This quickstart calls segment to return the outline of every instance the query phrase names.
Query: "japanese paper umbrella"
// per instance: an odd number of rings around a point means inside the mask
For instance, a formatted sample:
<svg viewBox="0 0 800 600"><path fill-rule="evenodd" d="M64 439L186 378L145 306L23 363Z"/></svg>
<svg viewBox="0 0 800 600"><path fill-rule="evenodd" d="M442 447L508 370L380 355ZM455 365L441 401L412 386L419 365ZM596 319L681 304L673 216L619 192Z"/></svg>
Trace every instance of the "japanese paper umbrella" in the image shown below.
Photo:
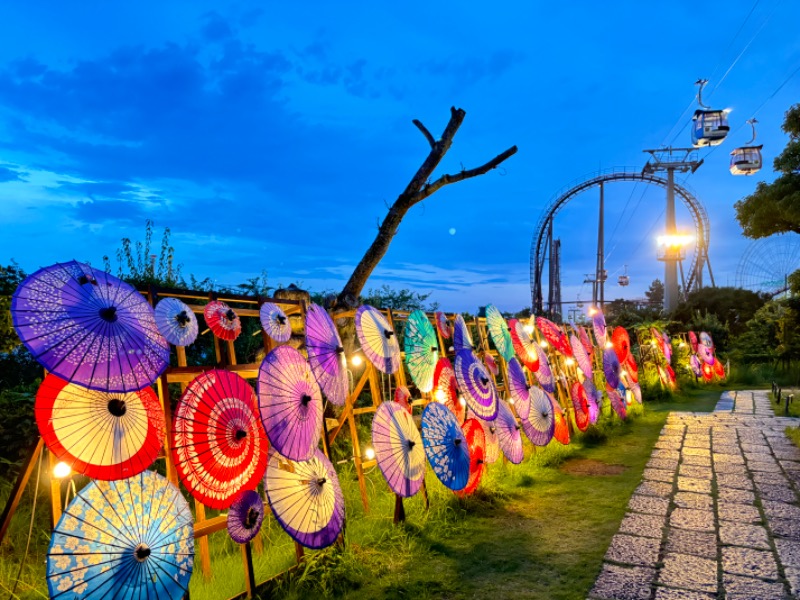
<svg viewBox="0 0 800 600"><path fill-rule="evenodd" d="M201 374L188 385L176 407L173 422L173 441L172 456L180 479L191 495L208 507L220 509L227 508L236 494L243 489L255 489L266 467L268 444L258 417L256 398L252 388L240 375L224 370L212 370Z"/></svg>
<svg viewBox="0 0 800 600"><path fill-rule="evenodd" d="M606 391L612 407L614 411L621 419L625 419L627 415L626 405L625 401L617 390L607 386Z"/></svg>
<svg viewBox="0 0 800 600"><path fill-rule="evenodd" d="M712 365L708 363L704 362L701 364L702 375L705 381L712 381L714 374L714 369Z"/></svg>
<svg viewBox="0 0 800 600"><path fill-rule="evenodd" d="M519 359L532 373L538 369L539 363L538 353L536 348L537 344L525 329L525 325L519 320L513 319L509 321L510 333L513 345Z"/></svg>
<svg viewBox="0 0 800 600"><path fill-rule="evenodd" d="M270 338L277 342L285 342L290 339L292 332L291 325L287 316L281 308L273 303L264 303L259 310L260 321L264 330Z"/></svg>
<svg viewBox="0 0 800 600"><path fill-rule="evenodd" d="M551 368L546 354L542 348L537 345L537 351L539 355L539 368L534 373L535 376L541 387L551 394L555 391L555 382Z"/></svg>
<svg viewBox="0 0 800 600"><path fill-rule="evenodd" d="M417 493L424 479L426 458L421 437L412 416L395 402L384 402L379 405L372 422L372 441L378 465L391 490L401 497L410 497Z"/></svg>
<svg viewBox="0 0 800 600"><path fill-rule="evenodd" d="M436 311L435 314L435 319L438 330L443 339L449 339L453 333L452 328L444 312Z"/></svg>
<svg viewBox="0 0 800 600"><path fill-rule="evenodd" d="M591 356L594 350L594 348L589 335L585 327L578 327L578 333L582 344L587 354Z"/></svg>
<svg viewBox="0 0 800 600"><path fill-rule="evenodd" d="M319 443L323 416L323 408L320 390L305 358L291 346L279 346L266 355L259 369L258 388L258 399L262 423L268 439L277 452L294 461L309 460L313 455Z"/></svg>
<svg viewBox="0 0 800 600"><path fill-rule="evenodd" d="M462 427L469 450L470 461L469 466L469 477L467 483L463 489L457 492L458 495L465 496L473 493L477 488L480 482L485 466L485 437L483 429L478 419L471 418L466 421Z"/></svg>
<svg viewBox="0 0 800 600"><path fill-rule="evenodd" d="M543 317L537 317L536 320L537 327L549 344L558 352L566 356L572 356L572 351L568 339L560 327L551 321Z"/></svg>
<svg viewBox="0 0 800 600"><path fill-rule="evenodd" d="M163 298L156 306L154 311L155 321L159 330L168 342L176 346L188 346L194 342L198 333L198 326L196 318L193 312L187 305L177 298Z"/></svg>
<svg viewBox="0 0 800 600"><path fill-rule="evenodd" d="M495 463L499 457L500 450L497 433L497 421L485 421L481 419L477 419L482 426L485 440L484 457L486 463L491 464ZM498 402L502 403L502 400Z"/></svg>
<svg viewBox="0 0 800 600"><path fill-rule="evenodd" d="M59 460L67 462L73 470L93 479L116 480L130 477L146 469L157 457L163 444L165 424L159 401L151 388L125 393L110 393L93 390L69 383L52 374L47 374L38 391L35 404L35 416L41 436L48 448Z"/></svg>
<svg viewBox="0 0 800 600"><path fill-rule="evenodd" d="M620 372L621 368L620 363L614 348L605 348L603 352L603 371L608 385L615 388L619 386L620 380Z"/></svg>
<svg viewBox="0 0 800 600"><path fill-rule="evenodd" d="M548 394L550 401L552 405L555 425L553 437L560 443L567 446L570 442L570 433L567 419L562 409L557 400L552 395Z"/></svg>
<svg viewBox="0 0 800 600"><path fill-rule="evenodd" d="M612 344L620 363L624 363L627 359L630 353L630 341L628 333L624 328L618 326L613 330L612 337Z"/></svg>
<svg viewBox="0 0 800 600"><path fill-rule="evenodd" d="M691 370L696 377L701 377L703 373L702 372L701 364L700 360L696 355L692 355L689 361Z"/></svg>
<svg viewBox="0 0 800 600"><path fill-rule="evenodd" d="M260 495L255 490L244 490L235 497L229 509L227 520L227 527L230 537L239 544L243 544L253 539L260 531L264 516L264 503Z"/></svg>
<svg viewBox="0 0 800 600"><path fill-rule="evenodd" d="M507 388L516 409L518 415L522 418L527 417L531 403L531 393L527 378L521 365L516 359L512 358L508 363L508 367L507 371L508 377Z"/></svg>
<svg viewBox="0 0 800 600"><path fill-rule="evenodd" d="M711 336L706 332L701 332L699 338L701 343L710 348L713 348L713 342Z"/></svg>
<svg viewBox="0 0 800 600"><path fill-rule="evenodd" d="M434 402L427 405L422 413L422 436L425 452L429 462L438 479L448 488L456 491L464 488L467 484L470 473L470 453L464 434L454 415L442 405Z"/></svg>
<svg viewBox="0 0 800 600"><path fill-rule="evenodd" d="M277 520L282 527L295 541L308 548L319 549L329 546L334 543L341 532L344 521L344 500L336 472L332 464L319 449L315 449L309 460L298 462L289 459L274 451L270 453L270 457L264 481L269 503Z"/></svg>
<svg viewBox="0 0 800 600"><path fill-rule="evenodd" d="M496 390L490 374L483 363L479 360L471 350L462 350L456 353L455 364L455 373L459 388L466 400L468 407L479 417L487 421L492 420L496 417L498 400Z"/></svg>
<svg viewBox="0 0 800 600"><path fill-rule="evenodd" d="M692 352L696 353L697 351L698 342L698 338L695 332L693 331L689 331L688 336Z"/></svg>
<svg viewBox="0 0 800 600"><path fill-rule="evenodd" d="M454 414L459 424L464 422L466 414L466 402L459 398L458 391L457 382L452 364L446 357L441 357L437 363L434 376L434 389L433 394L434 400L443 404Z"/></svg>
<svg viewBox="0 0 800 600"><path fill-rule="evenodd" d="M408 315L404 332L404 343L405 359L410 375L420 391L427 394L433 387L434 374L438 358L438 340L435 331L426 314L420 310L415 310Z"/></svg>
<svg viewBox="0 0 800 600"><path fill-rule="evenodd" d="M585 391L588 402L588 409L589 419L592 424L596 423L599 416L603 396L601 391L598 390L592 380L587 378L583 381L582 385Z"/></svg>
<svg viewBox="0 0 800 600"><path fill-rule="evenodd" d="M322 391L330 402L339 406L344 405L348 395L349 385L345 362L345 356L342 342L334 323L325 309L315 304L310 304L306 317L306 347L311 370Z"/></svg>
<svg viewBox="0 0 800 600"><path fill-rule="evenodd" d="M585 377L590 378L593 376L593 369L591 357L589 355L578 337L574 333L570 337L570 344L572 348L573 355L576 361L578 366Z"/></svg>
<svg viewBox="0 0 800 600"><path fill-rule="evenodd" d="M700 343L699 342L698 347L697 356L705 363L709 365L713 365L715 359L713 353L712 349L704 344Z"/></svg>
<svg viewBox="0 0 800 600"><path fill-rule="evenodd" d="M400 406L410 414L413 412L412 407L409 401L411 400L411 394L409 390L406 386L401 385L395 389L394 398L394 402Z"/></svg>
<svg viewBox="0 0 800 600"><path fill-rule="evenodd" d="M714 372L717 377L721 379L725 379L725 368L721 361L717 358L713 366L714 368Z"/></svg>
<svg viewBox="0 0 800 600"><path fill-rule="evenodd" d="M633 383L638 383L639 379L638 373L639 373L638 367L634 357L631 352L624 364L624 366L627 371L630 378Z"/></svg>
<svg viewBox="0 0 800 600"><path fill-rule="evenodd" d="M485 308L486 321L487 327L492 340L499 354L507 361L514 356L514 350L510 334L508 325L500 312L495 306L490 304Z"/></svg>
<svg viewBox="0 0 800 600"><path fill-rule="evenodd" d="M455 318L454 323L454 331L453 335L454 347L455 352L466 349L473 350L475 349L471 335L462 315L458 314Z"/></svg>
<svg viewBox="0 0 800 600"><path fill-rule="evenodd" d="M529 413L525 418L521 418L522 427L524 432L528 438L534 445L541 446L547 445L553 437L555 428L555 420L553 408L549 398L543 390L534 386L531 390L531 403Z"/></svg>
<svg viewBox="0 0 800 600"><path fill-rule="evenodd" d="M667 362L671 362L672 353L672 349L671 340L668 334L665 331L662 335L661 341L663 348L663 352Z"/></svg>
<svg viewBox="0 0 800 600"><path fill-rule="evenodd" d="M498 407L498 415L493 424L495 428L495 433L499 447L507 459L514 464L519 464L523 458L523 448L520 427L511 409L505 401L500 401Z"/></svg>
<svg viewBox="0 0 800 600"><path fill-rule="evenodd" d="M133 287L117 278L84 264L74 261L43 268L26 278L17 288L12 297L11 312L14 327L20 339L33 356L49 371L66 380L92 389L109 392L125 392L138 390L153 384L169 364L169 345L156 326L152 308Z"/></svg>
<svg viewBox="0 0 800 600"><path fill-rule="evenodd" d="M631 385L631 390L633 394L634 398L638 404L642 404L643 401L641 389L638 383L635 383Z"/></svg>
<svg viewBox="0 0 800 600"><path fill-rule="evenodd" d="M487 369L492 375L497 376L499 373L499 369L496 361L492 355L488 352L484 352L482 355L482 359Z"/></svg>
<svg viewBox="0 0 800 600"><path fill-rule="evenodd" d="M585 431L590 423L590 418L589 414L590 408L589 400L586 391L580 382L573 382L571 390L571 399L574 411L574 418L576 425L580 431Z"/></svg>
<svg viewBox="0 0 800 600"><path fill-rule="evenodd" d="M601 310L595 308L595 312L592 318L592 326L595 337L599 346L604 347L606 343L606 324L604 316Z"/></svg>
<svg viewBox="0 0 800 600"><path fill-rule="evenodd" d="M398 370L400 363L400 349L396 335L383 315L376 309L366 304L358 308L355 317L356 332L362 349L374 366L384 373L391 374Z"/></svg>
<svg viewBox="0 0 800 600"><path fill-rule="evenodd" d="M47 582L50 598L97 600L147 598L179 600L187 593L193 567L194 539L192 512L180 491L163 477L152 471L145 471L132 477L118 481L93 481L80 490L61 516L53 532L47 555Z"/></svg>
<svg viewBox="0 0 800 600"><path fill-rule="evenodd" d="M238 337L241 331L241 323L237 314L226 303L219 301L210 301L204 308L204 319L214 335L221 339L228 341L233 341Z"/></svg>

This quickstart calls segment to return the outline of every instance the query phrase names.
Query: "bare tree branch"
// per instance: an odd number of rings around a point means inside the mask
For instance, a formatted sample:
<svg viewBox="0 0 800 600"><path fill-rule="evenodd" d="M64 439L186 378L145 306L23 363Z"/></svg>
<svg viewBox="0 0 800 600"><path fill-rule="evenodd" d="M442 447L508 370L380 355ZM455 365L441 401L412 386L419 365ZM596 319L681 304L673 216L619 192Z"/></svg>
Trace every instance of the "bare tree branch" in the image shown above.
<svg viewBox="0 0 800 600"><path fill-rule="evenodd" d="M434 148L436 144L436 141L433 136L425 126L419 120L415 119L411 121L422 133L426 138L432 148Z"/></svg>
<svg viewBox="0 0 800 600"><path fill-rule="evenodd" d="M374 269L386 253L400 223L409 209L446 185L481 175L493 169L517 152L517 147L513 146L480 167L462 171L454 175L446 174L431 182L431 176L451 146L452 142L466 115L464 110L451 107L451 116L440 139L436 141L427 129L417 120L412 121L428 140L431 146L430 152L408 184L389 209L387 216L380 225L377 236L362 258L336 300L336 306L342 308L355 307L367 281Z"/></svg>

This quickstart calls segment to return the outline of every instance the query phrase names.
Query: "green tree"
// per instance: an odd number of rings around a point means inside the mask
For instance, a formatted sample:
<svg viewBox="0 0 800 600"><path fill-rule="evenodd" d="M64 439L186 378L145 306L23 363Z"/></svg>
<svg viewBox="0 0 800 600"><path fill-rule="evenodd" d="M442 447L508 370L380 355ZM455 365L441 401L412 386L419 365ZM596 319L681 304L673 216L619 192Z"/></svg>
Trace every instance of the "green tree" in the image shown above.
<svg viewBox="0 0 800 600"><path fill-rule="evenodd" d="M10 310L12 296L17 287L25 278L26 274L18 264L12 260L11 264L6 266L0 266L0 353L7 353L13 350L20 342L13 328Z"/></svg>
<svg viewBox="0 0 800 600"><path fill-rule="evenodd" d="M418 310L433 311L438 309L438 302L427 303L431 293L424 294L407 289L396 290L385 284L377 289L370 289L366 296L361 296L361 302L378 308L409 311Z"/></svg>
<svg viewBox="0 0 800 600"><path fill-rule="evenodd" d="M671 319L688 325L695 317L698 312L716 316L719 322L727 325L730 335L737 336L743 333L747 328L747 323L766 302L766 297L746 289L730 287L707 287L690 293L685 302L681 303L672 313Z"/></svg>
<svg viewBox="0 0 800 600"><path fill-rule="evenodd" d="M144 241L132 242L130 238L122 238L121 246L115 253L117 264L117 276L135 286L156 285L167 287L181 287L186 284L180 274L181 266L174 264L174 248L170 243L170 228L165 228L162 235L161 245L157 254L153 252L152 244L154 221L146 220ZM106 254L103 258L104 269L109 273L113 272L110 259Z"/></svg>
<svg viewBox="0 0 800 600"><path fill-rule="evenodd" d="M649 302L653 306L662 307L664 302L664 285L658 277L651 284L649 288L645 291L645 295Z"/></svg>
<svg viewBox="0 0 800 600"><path fill-rule="evenodd" d="M791 232L800 233L800 104L795 104L786 113L782 129L790 138L782 153L774 159L773 168L780 175L771 183L759 182L754 193L738 201L735 205L737 217L745 236L752 238L762 238L777 233Z"/></svg>

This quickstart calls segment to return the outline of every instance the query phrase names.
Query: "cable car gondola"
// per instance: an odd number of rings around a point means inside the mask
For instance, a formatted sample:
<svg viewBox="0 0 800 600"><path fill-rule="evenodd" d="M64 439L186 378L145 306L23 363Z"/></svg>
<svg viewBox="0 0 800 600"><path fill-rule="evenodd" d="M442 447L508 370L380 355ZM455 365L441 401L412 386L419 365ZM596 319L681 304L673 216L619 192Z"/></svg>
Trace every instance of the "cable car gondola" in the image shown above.
<svg viewBox="0 0 800 600"><path fill-rule="evenodd" d="M629 277L627 274L627 265L625 265L625 269L624 274L619 276L618 279L618 285L622 287L626 287L630 284Z"/></svg>
<svg viewBox="0 0 800 600"><path fill-rule="evenodd" d="M692 118L691 138L694 147L716 146L722 143L729 132L730 128L728 122L726 110L717 110L711 109L702 102L702 92L703 88L709 81L705 79L701 79L696 82L699 87L697 96L698 102L701 108L696 110Z"/></svg>
<svg viewBox="0 0 800 600"><path fill-rule="evenodd" d="M751 119L746 122L751 124L753 134L751 140L744 146L736 148L731 152L730 169L731 174L736 175L750 175L754 174L760 170L762 166L762 157L761 150L763 145L755 146L751 145L756 139L755 123L757 123L756 119Z"/></svg>

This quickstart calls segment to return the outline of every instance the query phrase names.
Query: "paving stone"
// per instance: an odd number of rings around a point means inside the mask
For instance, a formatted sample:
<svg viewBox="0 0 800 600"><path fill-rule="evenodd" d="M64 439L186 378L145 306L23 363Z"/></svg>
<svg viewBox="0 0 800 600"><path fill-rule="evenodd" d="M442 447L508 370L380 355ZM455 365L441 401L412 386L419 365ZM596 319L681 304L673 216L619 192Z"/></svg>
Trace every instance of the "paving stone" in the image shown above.
<svg viewBox="0 0 800 600"><path fill-rule="evenodd" d="M663 585L710 593L716 593L718 588L717 579L717 561L685 554L677 554L667 553L664 557L663 566L658 575L658 583Z"/></svg>
<svg viewBox="0 0 800 600"><path fill-rule="evenodd" d="M763 526L725 521L721 521L719 525L721 543L727 545L742 546L765 550L770 550L767 531Z"/></svg>
<svg viewBox="0 0 800 600"><path fill-rule="evenodd" d="M716 473L716 479L718 487L728 487L738 489L745 489L749 490L752 489L752 482L748 477L740 475L725 473Z"/></svg>
<svg viewBox="0 0 800 600"><path fill-rule="evenodd" d="M678 472L680 476L696 478L702 478L711 480L713 473L710 467L705 467L694 465L681 464Z"/></svg>
<svg viewBox="0 0 800 600"><path fill-rule="evenodd" d="M800 522L794 519L789 519L773 517L768 517L768 526L776 536L796 539L800 540Z"/></svg>
<svg viewBox="0 0 800 600"><path fill-rule="evenodd" d="M659 560L660 539L639 537L622 534L618 534L613 537L605 556L606 561L636 565L654 567Z"/></svg>
<svg viewBox="0 0 800 600"><path fill-rule="evenodd" d="M664 517L637 513L627 513L620 524L619 532L645 537L649 537L661 539L665 521Z"/></svg>
<svg viewBox="0 0 800 600"><path fill-rule="evenodd" d="M669 459L651 458L648 462L646 466L648 468L656 468L675 471L678 465L678 459Z"/></svg>
<svg viewBox="0 0 800 600"><path fill-rule="evenodd" d="M672 484L660 482L647 481L643 481L634 492L638 494L654 496L664 498L670 497L673 488Z"/></svg>
<svg viewBox="0 0 800 600"><path fill-rule="evenodd" d="M665 498L659 498L651 496L646 496L635 494L631 498L628 505L628 510L653 515L666 516L669 506L669 500Z"/></svg>
<svg viewBox="0 0 800 600"><path fill-rule="evenodd" d="M684 457L689 456L698 456L709 457L711 454L710 449L705 448L689 447L684 447L682 453Z"/></svg>
<svg viewBox="0 0 800 600"><path fill-rule="evenodd" d="M677 492L673 499L674 503L679 507L705 510L709 510L713 509L713 498L709 495L690 492Z"/></svg>
<svg viewBox="0 0 800 600"><path fill-rule="evenodd" d="M783 566L800 569L800 541L780 538L776 538L775 543L780 561Z"/></svg>
<svg viewBox="0 0 800 600"><path fill-rule="evenodd" d="M796 598L800 596L800 569L796 568L785 568L785 576L790 586L792 595Z"/></svg>
<svg viewBox="0 0 800 600"><path fill-rule="evenodd" d="M679 476L677 479L677 486L679 491L684 491L706 493L711 493L711 479L705 479Z"/></svg>
<svg viewBox="0 0 800 600"><path fill-rule="evenodd" d="M778 600L784 597L784 586L780 583L766 582L762 580L725 573L723 576L723 583L726 593L725 600Z"/></svg>
<svg viewBox="0 0 800 600"><path fill-rule="evenodd" d="M710 437L706 436L689 436L684 439L683 444L684 448L689 448L710 449L711 445Z"/></svg>
<svg viewBox="0 0 800 600"><path fill-rule="evenodd" d="M665 482L671 484L675 478L674 470L666 470L651 468L646 468L643 472L643 479L645 480Z"/></svg>
<svg viewBox="0 0 800 600"><path fill-rule="evenodd" d="M714 463L714 471L717 473L730 473L745 476L749 473L748 472L745 466L740 464L728 463Z"/></svg>
<svg viewBox="0 0 800 600"><path fill-rule="evenodd" d="M681 529L672 526L668 532L665 550L667 553L680 554L688 554L716 560L717 554L717 539L715 534Z"/></svg>
<svg viewBox="0 0 800 600"><path fill-rule="evenodd" d="M768 500L763 500L762 503L764 510L768 518L776 517L800 520L800 506L783 502Z"/></svg>
<svg viewBox="0 0 800 600"><path fill-rule="evenodd" d="M761 522L761 515L757 507L750 504L745 504L726 502L718 502L717 507L719 518L723 520L734 521L744 523Z"/></svg>
<svg viewBox="0 0 800 600"><path fill-rule="evenodd" d="M788 480L784 475L778 471L773 472L753 472L752 475L753 481L757 483L764 483L778 485L788 485Z"/></svg>
<svg viewBox="0 0 800 600"><path fill-rule="evenodd" d="M683 457L682 464L689 464L701 466L711 466L711 461L710 457L689 455Z"/></svg>
<svg viewBox="0 0 800 600"><path fill-rule="evenodd" d="M651 458L677 459L679 459L680 455L679 451L675 450L656 449L651 452Z"/></svg>
<svg viewBox="0 0 800 600"><path fill-rule="evenodd" d="M789 486L779 485L762 485L756 484L757 489L762 499L773 501L778 501L786 503L791 503L796 502L797 497L794 491Z"/></svg>
<svg viewBox="0 0 800 600"><path fill-rule="evenodd" d="M657 600L716 600L716 594L712 594L694 591L662 587L658 587L654 599Z"/></svg>
<svg viewBox="0 0 800 600"><path fill-rule="evenodd" d="M731 488L718 488L718 500L722 502L734 502L748 504L752 504L755 500L755 496L753 492L748 490L742 490Z"/></svg>
<svg viewBox="0 0 800 600"><path fill-rule="evenodd" d="M590 597L605 600L648 600L652 594L651 584L655 576L655 570L644 567L625 567L614 565L604 564L600 574L597 579L593 588L590 593Z"/></svg>
<svg viewBox="0 0 800 600"><path fill-rule="evenodd" d="M726 454L714 452L714 463L720 462L738 464L744 464L744 459L741 454Z"/></svg>
<svg viewBox="0 0 800 600"><path fill-rule="evenodd" d="M750 453L753 454L764 454L768 455L771 454L771 450L770 446L766 443L754 444L756 443L741 443L742 451L746 454Z"/></svg>
<svg viewBox="0 0 800 600"><path fill-rule="evenodd" d="M780 466L786 471L800 471L800 462L789 461L779 460Z"/></svg>
<svg viewBox="0 0 800 600"><path fill-rule="evenodd" d="M774 453L777 458L785 460L789 460L800 461L800 449L790 445L788 446L782 446L774 450Z"/></svg>
<svg viewBox="0 0 800 600"><path fill-rule="evenodd" d="M759 472L774 473L779 472L778 464L774 461L770 462L764 461L748 461L747 465L749 470L753 472Z"/></svg>
<svg viewBox="0 0 800 600"><path fill-rule="evenodd" d="M702 531L711 532L715 531L715 524L714 513L709 510L700 510L685 508L675 508L670 516L670 526L697 531Z"/></svg>
<svg viewBox="0 0 800 600"><path fill-rule="evenodd" d="M772 552L747 548L735 547L722 547L722 563L723 571L726 573L759 577L767 579L778 579L778 571Z"/></svg>

